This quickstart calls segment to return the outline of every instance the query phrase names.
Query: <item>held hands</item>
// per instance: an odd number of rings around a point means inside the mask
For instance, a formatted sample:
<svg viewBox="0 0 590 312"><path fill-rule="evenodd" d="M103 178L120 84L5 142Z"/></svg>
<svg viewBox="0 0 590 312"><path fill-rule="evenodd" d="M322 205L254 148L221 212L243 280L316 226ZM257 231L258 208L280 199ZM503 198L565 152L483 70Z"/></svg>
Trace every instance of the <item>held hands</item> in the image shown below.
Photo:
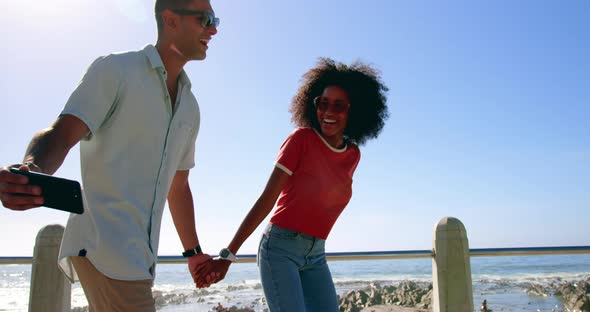
<svg viewBox="0 0 590 312"><path fill-rule="evenodd" d="M217 281L217 276L213 275L202 276L198 274L210 267L213 261L210 255L206 254L197 254L187 258L188 262L189 270L192 276L194 281L197 288L206 288Z"/></svg>
<svg viewBox="0 0 590 312"><path fill-rule="evenodd" d="M20 164L11 165L6 167L0 168L0 200L6 208L13 210L21 211L39 207L43 204L43 199L40 187L32 185L28 185L28 178L22 175L10 172L9 168L17 168L21 170L29 171L32 169L35 171L41 171L38 167L31 163L26 164L28 165Z"/></svg>
<svg viewBox="0 0 590 312"><path fill-rule="evenodd" d="M196 284L212 283L216 283L224 279L229 267L232 262L227 260L217 258L216 260L211 260L207 266L203 266L199 267L196 273L197 277Z"/></svg>

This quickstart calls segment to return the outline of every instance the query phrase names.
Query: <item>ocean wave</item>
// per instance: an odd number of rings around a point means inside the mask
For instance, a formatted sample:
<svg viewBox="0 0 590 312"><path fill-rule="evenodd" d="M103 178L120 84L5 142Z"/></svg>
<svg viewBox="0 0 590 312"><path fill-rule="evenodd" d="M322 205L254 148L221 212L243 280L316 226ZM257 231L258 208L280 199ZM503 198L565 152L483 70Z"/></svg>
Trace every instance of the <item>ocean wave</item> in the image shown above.
<svg viewBox="0 0 590 312"><path fill-rule="evenodd" d="M500 292L516 289L524 289L533 284L537 284L543 287L552 287L561 283L580 280L584 280L590 277L590 273L565 273L554 273L541 275L535 274L516 274L510 277L497 275L474 275L472 278L474 288L483 289L487 291ZM262 293L262 286L259 280L239 280L241 281L225 282L215 284L206 289L195 289L194 284L190 283L184 284L156 284L154 289L163 295L170 294L179 294L193 298L203 298L217 296L221 294L228 295L232 295L238 293ZM398 276L391 278L334 278L335 287L340 290L360 288L372 285L385 286L396 285L403 281L412 281L421 284L427 284L432 283L432 277L421 277L417 278L408 275L404 277Z"/></svg>
<svg viewBox="0 0 590 312"><path fill-rule="evenodd" d="M511 276L501 275L488 275L484 274L478 275L473 275L472 278L473 283L490 284L496 284L505 286L516 285L526 285L532 283L548 286L571 281L584 280L590 277L590 273L555 272L540 274L514 274Z"/></svg>

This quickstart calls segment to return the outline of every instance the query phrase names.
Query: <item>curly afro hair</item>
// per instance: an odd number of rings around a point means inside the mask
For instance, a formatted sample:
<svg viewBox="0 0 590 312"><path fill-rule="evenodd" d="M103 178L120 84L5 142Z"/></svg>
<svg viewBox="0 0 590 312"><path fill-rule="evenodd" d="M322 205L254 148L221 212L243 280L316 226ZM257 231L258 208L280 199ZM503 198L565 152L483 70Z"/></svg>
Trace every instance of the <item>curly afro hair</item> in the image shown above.
<svg viewBox="0 0 590 312"><path fill-rule="evenodd" d="M316 109L313 103L313 99L322 94L325 88L331 86L339 86L348 92L351 104L348 116L347 125L344 134L346 141L362 146L368 139L376 138L382 130L385 121L388 117L386 93L388 89L382 82L378 71L367 64L358 61L348 65L337 62L329 58L319 58L317 65L302 76L302 84L293 98L289 110L292 114L292 122L299 127L311 127L321 132L316 113Z"/></svg>

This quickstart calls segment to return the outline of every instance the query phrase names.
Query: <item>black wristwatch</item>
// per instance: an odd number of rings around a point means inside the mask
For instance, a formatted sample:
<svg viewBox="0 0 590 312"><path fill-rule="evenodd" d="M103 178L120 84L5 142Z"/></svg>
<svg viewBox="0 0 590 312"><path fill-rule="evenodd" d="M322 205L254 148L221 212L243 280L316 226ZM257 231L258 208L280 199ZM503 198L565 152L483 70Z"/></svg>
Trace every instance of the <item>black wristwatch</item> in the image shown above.
<svg viewBox="0 0 590 312"><path fill-rule="evenodd" d="M182 253L183 258L184 257L190 257L198 254L202 254L202 251L200 245L199 245L192 249L186 250Z"/></svg>

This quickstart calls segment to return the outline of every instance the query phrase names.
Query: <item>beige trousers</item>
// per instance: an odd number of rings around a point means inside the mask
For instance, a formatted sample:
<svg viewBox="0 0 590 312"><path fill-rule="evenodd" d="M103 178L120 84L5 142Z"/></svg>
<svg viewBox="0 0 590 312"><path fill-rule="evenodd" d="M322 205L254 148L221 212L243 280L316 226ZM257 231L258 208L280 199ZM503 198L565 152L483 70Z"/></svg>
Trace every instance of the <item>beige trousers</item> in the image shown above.
<svg viewBox="0 0 590 312"><path fill-rule="evenodd" d="M152 284L152 279L144 280L130 281L110 279L97 270L87 258L83 257L70 257L77 274L89 304L89 312L115 312L122 311L155 312L155 301L153 297L151 288Z"/></svg>

